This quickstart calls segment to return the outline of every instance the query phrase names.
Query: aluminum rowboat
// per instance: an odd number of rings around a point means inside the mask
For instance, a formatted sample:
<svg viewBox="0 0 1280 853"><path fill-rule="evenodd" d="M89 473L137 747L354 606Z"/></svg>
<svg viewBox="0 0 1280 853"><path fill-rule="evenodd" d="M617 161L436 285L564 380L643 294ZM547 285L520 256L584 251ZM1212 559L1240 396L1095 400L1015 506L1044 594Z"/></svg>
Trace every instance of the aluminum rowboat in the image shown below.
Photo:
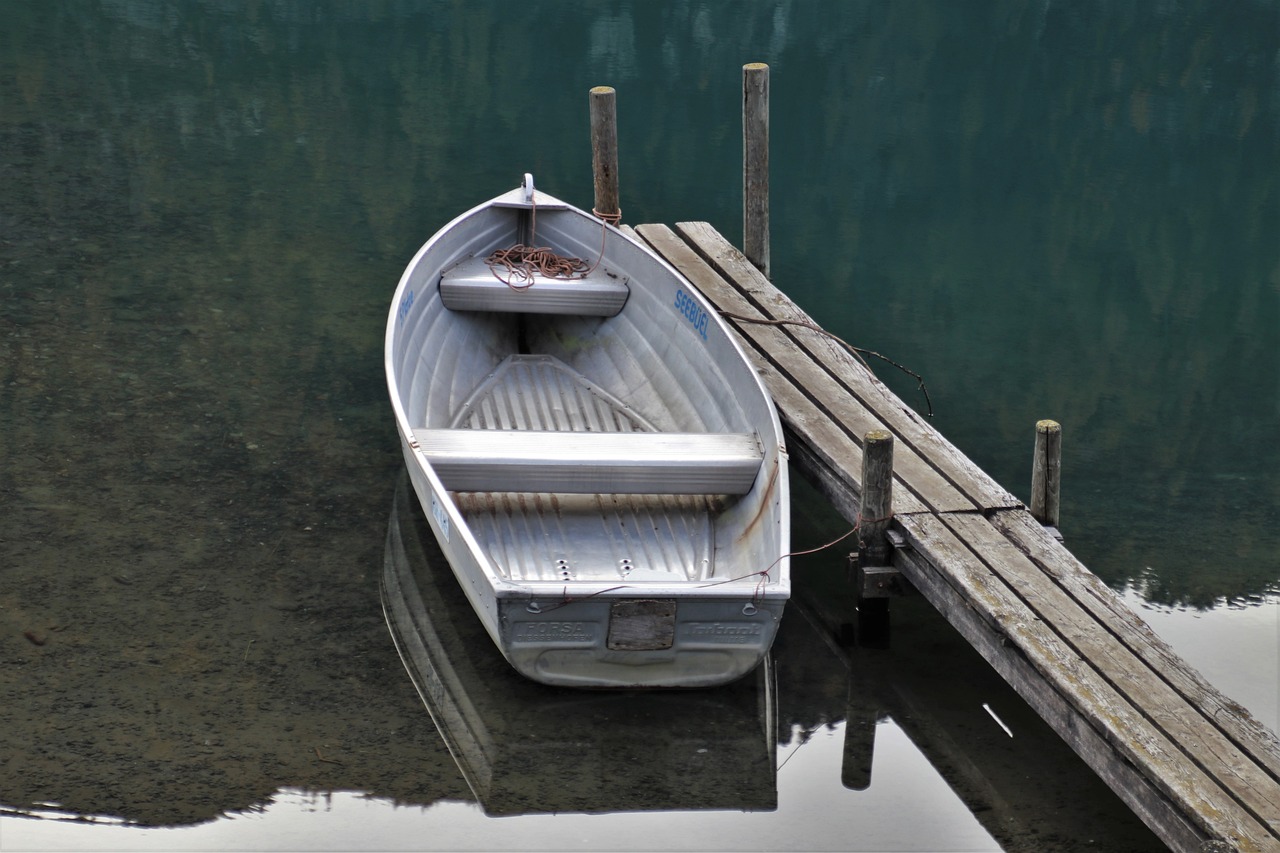
<svg viewBox="0 0 1280 853"><path fill-rule="evenodd" d="M538 190L528 174L522 185L455 218L417 251L397 286L387 321L384 368L410 481L444 555L490 637L517 672L545 684L585 687L702 687L729 682L751 671L769 651L789 593L789 475L779 419L762 383L723 321L685 278L632 234ZM568 276L537 272L527 277L492 261L495 251L533 245L581 262Z"/></svg>

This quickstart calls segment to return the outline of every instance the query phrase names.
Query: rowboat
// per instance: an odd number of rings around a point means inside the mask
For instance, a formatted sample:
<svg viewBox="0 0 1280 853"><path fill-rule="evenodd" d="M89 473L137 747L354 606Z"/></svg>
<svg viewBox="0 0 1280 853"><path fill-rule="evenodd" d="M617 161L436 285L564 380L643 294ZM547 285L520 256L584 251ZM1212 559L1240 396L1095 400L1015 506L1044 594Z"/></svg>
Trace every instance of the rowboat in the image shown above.
<svg viewBox="0 0 1280 853"><path fill-rule="evenodd" d="M402 471L397 479L387 531L381 589L384 614L400 656L441 737L484 813L493 816L541 814L716 810L769 811L777 808L778 697L771 653L745 678L713 690L573 691L539 685L515 672L491 643L448 566Z"/></svg>
<svg viewBox="0 0 1280 853"><path fill-rule="evenodd" d="M456 217L420 247L399 281L387 320L384 369L409 478L442 552L490 638L517 672L545 684L583 687L704 687L734 681L753 669L769 651L790 592L788 462L776 411L759 377L719 316L684 277L631 233L536 189L528 174L521 185Z"/></svg>

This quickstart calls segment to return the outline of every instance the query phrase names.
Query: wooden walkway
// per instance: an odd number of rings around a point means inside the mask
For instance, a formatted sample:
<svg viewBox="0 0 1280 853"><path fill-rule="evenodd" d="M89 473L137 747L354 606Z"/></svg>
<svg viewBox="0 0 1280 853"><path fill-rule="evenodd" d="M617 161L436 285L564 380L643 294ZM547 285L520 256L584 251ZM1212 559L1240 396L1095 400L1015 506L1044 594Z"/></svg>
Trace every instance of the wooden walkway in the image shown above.
<svg viewBox="0 0 1280 853"><path fill-rule="evenodd" d="M774 397L786 432L790 459L853 522L859 510L863 436L872 429L888 429L895 437L892 533L897 543L891 562L1158 835L1174 850L1280 851L1280 747L1274 735L1187 664L1024 508L1020 501L992 480L829 337L800 326L731 321ZM722 312L762 320L814 322L707 223L680 223L675 226L639 225L634 231L678 269Z"/></svg>

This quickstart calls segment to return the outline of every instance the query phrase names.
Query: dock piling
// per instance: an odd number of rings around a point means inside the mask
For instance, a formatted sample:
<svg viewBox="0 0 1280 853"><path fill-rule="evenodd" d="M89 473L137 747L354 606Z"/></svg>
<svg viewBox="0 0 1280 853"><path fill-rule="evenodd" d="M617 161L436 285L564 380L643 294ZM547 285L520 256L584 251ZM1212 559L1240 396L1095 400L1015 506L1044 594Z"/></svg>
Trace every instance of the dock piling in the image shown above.
<svg viewBox="0 0 1280 853"><path fill-rule="evenodd" d="M1058 528L1060 518L1061 427L1058 422L1046 419L1037 422L1033 465L1031 503L1030 510L1033 517L1046 527Z"/></svg>
<svg viewBox="0 0 1280 853"><path fill-rule="evenodd" d="M590 130L593 165L594 189L594 204L593 213L600 218L615 224L621 219L618 167L618 143L616 109L616 91L612 86L598 86L591 89L589 94L590 112Z"/></svg>
<svg viewBox="0 0 1280 853"><path fill-rule="evenodd" d="M757 62L743 65L743 243L745 256L768 278L770 274L769 175L769 65Z"/></svg>
<svg viewBox="0 0 1280 853"><path fill-rule="evenodd" d="M898 571L890 565L891 545L887 534L892 517L892 492L894 436L886 429L873 429L865 434L863 449L862 488L858 521L858 553L852 556L857 612L857 636L859 643L866 645L883 645L889 640L889 597L899 592Z"/></svg>
<svg viewBox="0 0 1280 853"><path fill-rule="evenodd" d="M884 429L874 429L866 433L864 440L862 501L859 516L860 555L864 566L882 566L887 564L890 548L887 532L892 516L892 489L894 438L892 433Z"/></svg>

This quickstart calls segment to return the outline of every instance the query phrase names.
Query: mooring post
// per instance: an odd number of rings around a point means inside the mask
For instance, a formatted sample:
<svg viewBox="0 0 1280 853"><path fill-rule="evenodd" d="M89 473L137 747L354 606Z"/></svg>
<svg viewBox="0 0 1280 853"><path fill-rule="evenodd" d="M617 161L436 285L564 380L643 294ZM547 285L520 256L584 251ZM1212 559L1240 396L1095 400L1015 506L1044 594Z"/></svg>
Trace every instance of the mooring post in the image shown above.
<svg viewBox="0 0 1280 853"><path fill-rule="evenodd" d="M1046 527L1058 528L1060 516L1061 425L1055 421L1046 419L1037 422L1032 478L1032 486L1030 511L1033 517Z"/></svg>
<svg viewBox="0 0 1280 853"><path fill-rule="evenodd" d="M743 248L745 256L768 278L770 274L769 178L769 66L764 63L749 63L743 67Z"/></svg>
<svg viewBox="0 0 1280 853"><path fill-rule="evenodd" d="M865 566L883 566L887 564L890 548L887 533L892 515L892 488L894 437L889 431L882 429L868 431L864 438L862 475L863 475L859 520L860 555Z"/></svg>
<svg viewBox="0 0 1280 853"><path fill-rule="evenodd" d="M888 531L892 517L893 435L885 429L874 429L865 434L863 448L862 487L858 517L859 551L851 556L857 614L857 641L863 645L887 645L889 634L889 596L902 593L898 571L890 565L892 547L888 537Z"/></svg>
<svg viewBox="0 0 1280 853"><path fill-rule="evenodd" d="M616 110L616 90L605 85L591 88L589 95L590 107L590 124L594 185L594 215L615 225L621 218L618 170L618 144Z"/></svg>

